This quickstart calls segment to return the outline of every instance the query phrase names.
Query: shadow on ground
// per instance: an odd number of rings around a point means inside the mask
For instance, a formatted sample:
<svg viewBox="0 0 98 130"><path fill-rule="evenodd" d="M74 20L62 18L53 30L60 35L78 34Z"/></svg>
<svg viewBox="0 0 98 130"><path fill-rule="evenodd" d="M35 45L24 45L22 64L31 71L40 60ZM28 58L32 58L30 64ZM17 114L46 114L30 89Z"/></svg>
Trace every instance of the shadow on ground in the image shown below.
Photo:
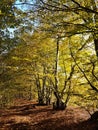
<svg viewBox="0 0 98 130"><path fill-rule="evenodd" d="M87 112L84 110L80 108L68 107L66 110L62 111L53 111L51 106L39 106L31 102L32 103L27 103L20 105L11 107L11 108L3 110L1 108L0 113L0 130L98 130L98 122L97 120L93 121L88 120L89 116Z"/></svg>

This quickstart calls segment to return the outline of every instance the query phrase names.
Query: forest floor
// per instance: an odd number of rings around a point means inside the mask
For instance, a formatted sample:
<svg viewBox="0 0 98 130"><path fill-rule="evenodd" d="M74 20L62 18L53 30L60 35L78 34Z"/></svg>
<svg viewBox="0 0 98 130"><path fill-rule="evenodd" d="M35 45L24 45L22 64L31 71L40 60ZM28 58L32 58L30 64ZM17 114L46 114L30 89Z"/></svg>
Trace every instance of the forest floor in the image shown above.
<svg viewBox="0 0 98 130"><path fill-rule="evenodd" d="M62 110L60 111L52 110L52 106L38 106L36 103L28 101L23 101L19 100L18 103L14 104L16 105L12 107L7 109L0 109L0 130L98 130L98 121L92 121L88 120L90 116L86 110L85 112L85 109L78 107L69 107L62 111Z"/></svg>

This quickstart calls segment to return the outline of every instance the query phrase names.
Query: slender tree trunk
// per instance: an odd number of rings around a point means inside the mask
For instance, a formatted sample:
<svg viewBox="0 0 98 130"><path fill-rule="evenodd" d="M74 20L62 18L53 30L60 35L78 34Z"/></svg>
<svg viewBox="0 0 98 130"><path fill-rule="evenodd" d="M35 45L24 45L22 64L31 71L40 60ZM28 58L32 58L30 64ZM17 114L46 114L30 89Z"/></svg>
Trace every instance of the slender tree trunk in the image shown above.
<svg viewBox="0 0 98 130"><path fill-rule="evenodd" d="M57 109L59 108L59 102L60 98L58 92L58 65L59 51L59 37L57 38L56 47L56 53L55 66L55 76L54 74L55 78L55 87L54 94L56 98L56 101L55 106L56 107L52 106Z"/></svg>
<svg viewBox="0 0 98 130"><path fill-rule="evenodd" d="M98 39L94 39L95 50L96 52L97 58L98 56Z"/></svg>
<svg viewBox="0 0 98 130"><path fill-rule="evenodd" d="M39 105L43 105L44 103L43 94L42 96L41 86L39 78L39 75L37 75L36 79L36 83L38 94L38 103Z"/></svg>
<svg viewBox="0 0 98 130"><path fill-rule="evenodd" d="M53 109L60 110L61 110L65 109L65 105L62 101L61 97L58 91L58 68L59 54L59 44L60 38L58 35L56 46L56 54L55 67L55 89L54 87L55 91L54 89L54 94L56 98L56 102L53 103Z"/></svg>
<svg viewBox="0 0 98 130"><path fill-rule="evenodd" d="M95 29L95 31L93 35L94 39L94 43L96 55L98 58L98 34L97 36L98 33L96 31ZM98 15L94 14L92 14L92 17L93 23L96 29L96 23L97 25L98 22ZM96 1L94 0L92 2L93 7L92 5L93 10L97 11L97 8Z"/></svg>
<svg viewBox="0 0 98 130"><path fill-rule="evenodd" d="M32 100L32 86L30 86L30 88L29 92L30 90L29 95L29 100Z"/></svg>
<svg viewBox="0 0 98 130"><path fill-rule="evenodd" d="M48 88L46 88L46 105L50 105L51 101L51 99L52 91L50 87Z"/></svg>

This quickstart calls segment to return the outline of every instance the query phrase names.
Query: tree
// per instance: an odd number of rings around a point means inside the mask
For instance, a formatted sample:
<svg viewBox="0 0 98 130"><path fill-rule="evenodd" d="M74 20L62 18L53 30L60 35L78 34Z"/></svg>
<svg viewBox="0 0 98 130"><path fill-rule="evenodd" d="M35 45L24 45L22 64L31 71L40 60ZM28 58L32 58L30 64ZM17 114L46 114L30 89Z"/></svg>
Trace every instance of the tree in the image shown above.
<svg viewBox="0 0 98 130"><path fill-rule="evenodd" d="M60 34L60 38L70 37L68 38L70 38L74 36L80 36L85 35L84 39L85 39L86 43L81 46L80 50L83 50L84 46L85 46L89 43L90 45L93 41L94 48L92 49L95 50L96 54L97 54L97 17L98 14L97 9L97 2L95 1L90 0L84 1L77 1L73 0L69 1L62 1L60 0L56 2L54 1L46 1L40 0L39 5L37 5L41 8L39 8L40 12L38 14L39 26L43 32L44 31L45 31L50 34L50 37L54 37L58 34ZM91 82L93 81L90 81L91 79L88 80L88 78L84 76L89 82L90 87L97 92L97 87L95 87ZM75 43L75 41L73 45L72 43L71 46L74 46ZM90 61L90 63L92 67L92 63ZM76 46L77 47L78 47L77 43ZM78 52L77 50L77 54L78 56ZM91 50L91 54L92 56L92 52ZM97 79L96 82L97 84ZM81 42L82 44L82 41ZM90 57L91 59L91 56ZM84 58L85 60L85 57Z"/></svg>
<svg viewBox="0 0 98 130"><path fill-rule="evenodd" d="M61 109L65 109L68 101L69 99L69 95L70 95L69 91L70 87L71 87L69 83L68 89L68 90L67 90L67 86L68 84L67 84L71 79L73 75L74 71L74 67L76 66L72 65L71 68L70 72L68 72L69 74L68 76L65 65L64 61L65 63L64 59L61 60L63 60L63 68L62 68L61 64L62 66L62 64L58 63L60 62L61 55L62 57L62 59L64 55L63 56L62 52L60 56L60 51L61 53L60 44L60 40L58 35L57 39L56 46L56 54L55 65L54 76L55 80L54 87L54 94L56 98L56 103L52 105L54 105L54 109L59 109L57 110ZM67 91L68 91L66 95L67 95L65 102L64 100L63 102L66 89ZM64 84L62 85L59 84L62 84L61 80L59 79L63 79ZM60 90L60 85L61 87L62 89ZM63 44L62 42L61 44ZM60 72L61 70L61 74ZM69 65L70 67L70 64ZM64 75L66 76L63 76Z"/></svg>
<svg viewBox="0 0 98 130"><path fill-rule="evenodd" d="M72 0L70 1L62 1L60 0L56 2L54 1L48 1L39 0L38 8L39 6L40 8L40 12L38 14L39 20L42 26L42 30L45 30L49 32L49 31L53 33L54 34L55 32L55 34L59 32L61 35L61 37L67 37L78 34L92 35L93 42L95 46L95 50L97 54L97 14L98 16L97 7L97 2L92 0L82 1L83 2L79 1ZM43 24L45 25L47 26L43 26ZM44 16L44 20L43 18Z"/></svg>
<svg viewBox="0 0 98 130"><path fill-rule="evenodd" d="M85 91L89 90L89 96L92 92L88 89L91 89L97 92L97 86L98 82L97 73L98 72L97 65L97 60L95 56L95 51L98 56L98 49L97 42L98 44L97 29L97 21L98 17L97 6L97 2L92 0L83 1L77 0L66 0L68 1L60 0L57 1L53 0L47 0L25 1L15 1L9 0L8 2L4 1L0 2L1 6L0 11L2 24L0 26L1 35L0 52L0 58L2 62L0 64L1 68L0 73L0 77L1 81L0 84L1 90L3 87L11 90L15 90L19 92L18 96L22 97L25 89L27 93L29 92L30 100L33 93L34 92L30 92L35 89L37 97L38 95L38 100L39 104L49 104L53 92L56 99L54 106L57 109L61 109L64 104L62 100L64 99L66 105L69 100L69 96L78 95L80 99L80 97ZM82 91L81 91L79 95L79 85L83 87ZM73 87L74 84L77 87ZM10 33L12 29L12 34ZM4 22L2 21L7 20Z"/></svg>
<svg viewBox="0 0 98 130"><path fill-rule="evenodd" d="M75 99L75 103L83 107L85 107L85 104L87 109L92 108L94 107L94 111L95 110L97 106L98 92L98 88L97 86L98 82L97 77L96 79L98 69L97 68L97 57L95 56L94 47L93 43L89 42L88 38L84 39L85 36L80 37L79 35L75 36L74 36L69 39L69 43L72 59L76 65L75 72L73 78L75 83L75 87L73 88L73 92L72 99L75 98L76 95L77 99ZM82 102L78 102L79 99ZM77 44L74 44L75 43ZM75 45L72 45L73 44Z"/></svg>
<svg viewBox="0 0 98 130"><path fill-rule="evenodd" d="M28 57L31 61L31 68L33 72L32 74L34 81L35 84L38 92L37 91L38 97L38 103L41 105L48 104L46 105L50 104L51 96L53 87L52 89L52 87L51 78L53 74L54 60L55 49L54 42L52 39L46 38L45 40L44 35L44 33L41 33L41 34L37 32L34 32L32 36L28 35L29 34L25 35L25 39L23 35L23 37L29 48L29 51L28 49L29 57ZM52 47L50 43L54 43L52 45ZM31 49L31 53L29 53L30 52L30 48ZM34 51L32 51L33 48Z"/></svg>
<svg viewBox="0 0 98 130"><path fill-rule="evenodd" d="M15 2L14 0L10 0L6 1L7 0L1 0L0 3L0 42L1 40L0 45L0 54L5 53L6 53L12 49L12 47L16 46L18 44L18 40L15 38L14 31L17 26L17 24L18 26L20 22L19 19L16 18L15 13L15 9L13 5L14 1Z"/></svg>

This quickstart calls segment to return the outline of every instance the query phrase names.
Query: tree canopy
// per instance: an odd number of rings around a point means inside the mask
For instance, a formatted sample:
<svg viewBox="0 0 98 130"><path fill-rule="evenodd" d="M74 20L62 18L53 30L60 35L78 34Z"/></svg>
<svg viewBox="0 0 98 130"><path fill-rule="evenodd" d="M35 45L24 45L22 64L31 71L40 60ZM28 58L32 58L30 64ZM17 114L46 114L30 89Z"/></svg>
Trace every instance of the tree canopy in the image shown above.
<svg viewBox="0 0 98 130"><path fill-rule="evenodd" d="M57 102L53 105L57 109L65 107L68 104L87 105L91 104L91 106L97 106L98 90L98 4L97 0L88 0L84 1L78 0L7 0L1 0L0 3L0 61L0 87L1 103L2 105L5 99L6 104L10 102L15 98L25 98L29 99L36 98L38 99L39 104L49 104L53 101Z"/></svg>

